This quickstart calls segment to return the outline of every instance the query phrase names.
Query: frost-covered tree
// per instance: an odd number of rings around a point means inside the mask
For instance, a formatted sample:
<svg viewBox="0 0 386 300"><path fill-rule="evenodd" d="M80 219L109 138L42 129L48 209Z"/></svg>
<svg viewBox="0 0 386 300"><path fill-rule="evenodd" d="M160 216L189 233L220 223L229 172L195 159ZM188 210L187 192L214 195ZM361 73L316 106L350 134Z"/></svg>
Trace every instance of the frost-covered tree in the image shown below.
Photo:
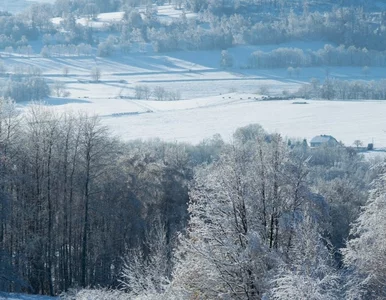
<svg viewBox="0 0 386 300"><path fill-rule="evenodd" d="M54 91L56 96L59 97L67 97L71 94L67 91L65 82L59 81L55 81L52 86L53 91Z"/></svg>
<svg viewBox="0 0 386 300"><path fill-rule="evenodd" d="M234 143L226 148L219 159L212 164L197 170L190 194L190 218L187 237L183 238L177 254L178 260L173 283L179 290L187 295L198 295L202 297L215 298L221 295L236 299L260 299L268 289L269 280L281 259L281 252L292 246L294 230L293 224L311 195L305 187L305 177L307 173L303 163L306 159L299 157L299 163L289 161L288 149L279 135L268 135L257 125L240 128L235 134Z"/></svg>
<svg viewBox="0 0 386 300"><path fill-rule="evenodd" d="M4 97L12 99L16 102L36 100L38 101L43 99L47 97L50 93L50 89L45 79L39 76L34 76L33 73L31 77L26 77L22 78L12 77L8 82L5 88L4 93Z"/></svg>
<svg viewBox="0 0 386 300"><path fill-rule="evenodd" d="M191 214L188 236L181 244L179 252L180 262L174 274L174 284L180 292L190 297L217 298L221 295L230 297L234 299L259 299L266 288L268 272L275 264L274 255L269 253L269 248L263 241L258 231L259 224L254 222L249 218L254 214L247 209L247 204L242 191L241 182L235 181L231 183L227 174L225 181L221 180L221 175L224 170L216 172L211 168L208 175L208 170L201 170L195 177L195 188L191 193L191 201L189 209ZM229 172L238 172L230 167ZM233 186L224 186L228 184Z"/></svg>
<svg viewBox="0 0 386 300"><path fill-rule="evenodd" d="M12 262L12 254L8 250L6 243L6 229L10 221L12 209L11 195L7 185L13 178L14 174L10 170L10 165L11 167L14 159L11 159L14 155L20 135L20 121L19 114L16 109L14 102L6 99L0 98L0 290L7 291L13 286L19 288L24 285L24 284L15 271Z"/></svg>
<svg viewBox="0 0 386 300"><path fill-rule="evenodd" d="M102 74L101 69L98 67L94 67L91 71L90 75L91 75L92 80L97 83L100 81Z"/></svg>
<svg viewBox="0 0 386 300"><path fill-rule="evenodd" d="M353 270L353 274L349 283L350 288L348 294L351 299L385 299L386 295L386 244L385 239L386 217L386 173L385 172L377 179L373 182L373 189L370 193L370 197L359 216L356 222L352 223L351 238L347 243L347 247L343 251L345 265Z"/></svg>
<svg viewBox="0 0 386 300"><path fill-rule="evenodd" d="M276 300L300 300L304 299L317 300L339 300L339 278L338 274L332 266L332 256L329 252L326 246L326 241L323 239L318 231L318 225L311 217L305 216L304 220L295 226L295 234L289 254L289 260L288 265L282 267L282 269L272 282L271 299Z"/></svg>
<svg viewBox="0 0 386 300"><path fill-rule="evenodd" d="M155 86L152 92L152 93L156 99L156 100L161 101L167 100L167 92L164 87L159 86Z"/></svg>
<svg viewBox="0 0 386 300"><path fill-rule="evenodd" d="M102 42L98 45L97 56L103 57L107 57L112 55L114 51L114 48L116 43L116 39L111 35L105 40L107 41Z"/></svg>
<svg viewBox="0 0 386 300"><path fill-rule="evenodd" d="M358 148L360 147L363 146L363 142L360 140L356 140L352 143Z"/></svg>
<svg viewBox="0 0 386 300"><path fill-rule="evenodd" d="M193 188L190 193L190 217L188 236L182 242L182 247L179 251L180 263L174 276L178 287L185 293L202 297L214 298L227 295L234 299L257 299L261 297L266 287L269 270L276 266L275 251L271 252L268 249L276 244L275 229L269 234L270 226L274 227L276 222L270 223L272 209L263 210L264 201L255 189L261 182L259 175L251 173L247 152L243 151L243 144L241 140L245 138L247 144L250 137L245 133L239 132L240 145L235 144L227 149L220 160L209 166L202 168L196 172ZM277 195L271 194L269 205L280 205L273 198ZM258 129L253 134L263 137L264 133ZM272 215L273 220L277 217Z"/></svg>
<svg viewBox="0 0 386 300"><path fill-rule="evenodd" d="M180 246L177 251L177 264L173 274L172 289L177 290L184 298L195 297L212 298L227 297L233 299L259 299L269 292L272 284L279 280L287 281L287 289L293 282L307 279L312 280L311 292L320 300L323 294L328 299L336 299L337 277L329 263L330 255L319 234L328 222L328 207L324 197L311 193L309 185L310 159L307 147L300 143L285 143L278 134L268 135L257 124L238 129L233 144L226 146L218 159L211 164L197 169L190 193L190 203L189 208L190 218L187 235L182 237ZM308 287L303 284L299 289L305 292ZM287 265L282 269L278 266Z"/></svg>
<svg viewBox="0 0 386 300"><path fill-rule="evenodd" d="M127 291L131 297L144 296L150 297L161 294L164 292L169 282L169 277L171 265L168 258L170 253L168 242L167 240L165 227L160 221L156 221L151 226L151 228L145 237L144 244L133 250L128 251L124 258L124 264L121 273L121 285L123 290Z"/></svg>
<svg viewBox="0 0 386 300"><path fill-rule="evenodd" d="M233 58L231 54L226 50L222 50L224 51L221 51L221 55L220 66L223 68L231 68L233 65Z"/></svg>
<svg viewBox="0 0 386 300"><path fill-rule="evenodd" d="M151 90L149 86L145 85L138 85L134 87L135 91L135 98L140 99L144 99L148 100L150 98L151 94Z"/></svg>

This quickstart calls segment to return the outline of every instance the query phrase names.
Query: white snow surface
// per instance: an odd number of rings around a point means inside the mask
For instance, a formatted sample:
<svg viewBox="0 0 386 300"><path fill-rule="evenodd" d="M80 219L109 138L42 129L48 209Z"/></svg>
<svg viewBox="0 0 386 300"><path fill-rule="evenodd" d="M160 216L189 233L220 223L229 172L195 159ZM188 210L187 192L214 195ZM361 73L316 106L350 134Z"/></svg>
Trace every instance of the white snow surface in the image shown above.
<svg viewBox="0 0 386 300"><path fill-rule="evenodd" d="M85 26L89 26L95 29L96 28L103 28L103 27L111 24L116 23L122 20L124 16L124 12L113 12L109 13L102 13L97 16L95 20L90 20L87 18L78 18L77 23L82 25ZM62 20L62 18L56 17L58 18L53 18L52 21L55 24L59 24Z"/></svg>
<svg viewBox="0 0 386 300"><path fill-rule="evenodd" d="M266 87L269 95L281 95L283 91L294 91L313 77L323 79L325 75L325 68L303 68L299 76L289 76L286 69L247 70L240 68L248 58L250 53L259 49L267 51L275 47L296 46L306 49L322 47L317 43L289 43L280 45L236 47L228 50L235 58L235 67L228 69L222 69L219 64L221 51L191 51L163 53L133 53L125 56L119 53L109 58L81 57L62 57L44 58L37 54L29 57L0 53L3 63L10 72L16 68L32 66L40 68L45 78L51 83L59 81L66 83L67 89L72 95L67 98L52 97L44 101L56 111L84 111L102 116L103 123L110 127L113 133L125 140L154 138L158 137L165 140L196 143L217 133L221 134L228 141L238 127L257 122L270 132L278 132L286 136L310 139L316 135L329 134L349 145L359 138L364 144L371 143L374 138L375 147L386 146L386 101L306 101L310 104L300 105L292 104L293 101L260 101L262 87ZM134 99L136 85L144 85L150 88L161 87L168 91L181 92L181 101L155 101L154 96L150 101ZM350 67L336 68L330 67L330 76L345 79L376 80L384 78L385 68L371 68L370 75L364 75L361 68ZM100 83L91 82L90 70L97 66L102 72ZM70 70L68 76L63 75L64 66ZM18 104L23 111L30 104Z"/></svg>
<svg viewBox="0 0 386 300"><path fill-rule="evenodd" d="M0 300L58 300L58 298L54 297L50 297L37 295L33 295L17 294L12 294L4 293L0 292Z"/></svg>
<svg viewBox="0 0 386 300"><path fill-rule="evenodd" d="M160 21L164 23L170 23L173 21L182 17L182 10L178 10L173 7L173 5L166 5L158 7L157 12L157 16ZM193 18L197 17L197 13L187 12L185 14L186 18Z"/></svg>
<svg viewBox="0 0 386 300"><path fill-rule="evenodd" d="M102 28L107 25L118 22L122 20L124 16L124 12L120 12L102 13L97 16L94 21L86 17L78 18L77 23L85 26L89 26L93 28ZM176 20L181 18L183 13L182 10L177 10L171 5L166 5L157 7L157 17L161 23L169 24ZM64 19L60 17L56 17L51 20L53 24L58 25ZM196 13L189 12L184 14L188 19L197 17ZM137 10L142 14L145 13L145 7L141 7ZM48 2L51 0L45 0Z"/></svg>
<svg viewBox="0 0 386 300"><path fill-rule="evenodd" d="M352 145L355 139L359 139L365 143L371 143L374 138L375 146L386 145L386 102L378 101L356 102L332 101L310 101L305 105L297 105L289 101L270 101L236 100L232 103L225 99L222 105L220 100L217 105L200 106L199 101L196 108L182 110L156 111L152 113L118 117L107 116L102 120L117 134L125 139L143 139L160 137L169 141L182 141L196 143L217 133L221 134L224 139L229 140L236 128L253 123L259 123L270 132L277 132L289 137L305 138L309 141L312 137L322 134L329 134L342 141L347 145ZM207 98L209 104L217 98Z"/></svg>

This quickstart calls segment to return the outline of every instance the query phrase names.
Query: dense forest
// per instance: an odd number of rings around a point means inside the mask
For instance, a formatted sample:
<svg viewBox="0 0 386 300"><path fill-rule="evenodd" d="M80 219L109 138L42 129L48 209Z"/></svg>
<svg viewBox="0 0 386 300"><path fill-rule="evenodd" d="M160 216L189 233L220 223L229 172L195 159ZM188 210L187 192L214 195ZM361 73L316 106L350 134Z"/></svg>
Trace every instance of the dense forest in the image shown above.
<svg viewBox="0 0 386 300"><path fill-rule="evenodd" d="M197 145L166 143L158 140L123 143L116 139L100 124L98 117L65 113L59 115L40 105L31 106L27 115L19 116L12 102L2 100L0 105L1 185L1 253L0 282L2 290L18 290L53 295L79 287L110 287L126 292L104 291L114 299L119 297L159 299L221 298L242 299L294 299L291 295L314 295L310 299L341 299L342 295L366 295L367 299L382 299L385 295L382 266L383 242L378 230L383 230L384 164L367 161L353 149L342 146L310 148L305 140L291 139L265 132L258 124L237 129L231 143L226 143L218 135ZM78 293L97 293L83 290Z"/></svg>
<svg viewBox="0 0 386 300"><path fill-rule="evenodd" d="M129 1L117 0L106 1L92 0L83 1L57 0L55 4L35 3L22 14L13 16L3 11L0 16L0 48L28 54L32 52L28 46L31 41L42 39L44 44L70 46L83 43L99 46L99 55L106 56L117 50L125 52L132 50L136 44L151 43L156 51L199 49L224 49L232 46L247 44L257 45L298 40L322 40L339 45L351 46L357 48L383 52L385 47L385 14L374 11L373 3L366 1L324 1L323 6L320 1L304 0L291 1L290 5L284 1L274 0L242 0L234 1L188 0L158 1L154 3L149 0L142 1L136 0ZM75 22L78 17L87 17L90 21L96 19L98 13L124 11L123 18L101 28L94 28ZM181 11L181 17L169 22L163 22L157 15L157 5L170 4ZM62 18L58 27L50 20L55 17ZM196 18L187 18L187 13L192 11L198 13ZM103 32L110 37L100 40L99 31ZM48 55L48 49L43 52Z"/></svg>

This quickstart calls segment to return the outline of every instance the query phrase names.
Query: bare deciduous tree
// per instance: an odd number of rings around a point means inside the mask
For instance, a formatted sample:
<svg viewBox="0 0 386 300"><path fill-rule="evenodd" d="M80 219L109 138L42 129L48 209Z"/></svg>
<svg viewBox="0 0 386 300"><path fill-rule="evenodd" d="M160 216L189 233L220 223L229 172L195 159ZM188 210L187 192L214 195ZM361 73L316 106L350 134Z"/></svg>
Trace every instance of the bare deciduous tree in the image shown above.
<svg viewBox="0 0 386 300"><path fill-rule="evenodd" d="M59 97L67 97L71 94L67 91L66 86L66 84L64 82L60 81L55 81L53 85L52 86L53 91L54 91L56 96Z"/></svg>
<svg viewBox="0 0 386 300"><path fill-rule="evenodd" d="M363 146L363 142L359 140L355 140L353 144L358 148L362 146Z"/></svg>
<svg viewBox="0 0 386 300"><path fill-rule="evenodd" d="M98 83L100 81L102 74L102 73L99 67L94 67L91 71L91 77L93 81Z"/></svg>

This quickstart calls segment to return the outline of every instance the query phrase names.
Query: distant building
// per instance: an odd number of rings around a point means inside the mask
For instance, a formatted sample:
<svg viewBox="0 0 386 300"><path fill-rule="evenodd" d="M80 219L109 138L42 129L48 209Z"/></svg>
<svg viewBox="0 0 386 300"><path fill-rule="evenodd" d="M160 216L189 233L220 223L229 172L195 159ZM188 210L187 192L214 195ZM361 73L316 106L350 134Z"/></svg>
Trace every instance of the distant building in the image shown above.
<svg viewBox="0 0 386 300"><path fill-rule="evenodd" d="M310 141L311 147L319 147L323 145L335 146L339 144L339 142L333 137L329 135L318 135L320 136L316 136Z"/></svg>

